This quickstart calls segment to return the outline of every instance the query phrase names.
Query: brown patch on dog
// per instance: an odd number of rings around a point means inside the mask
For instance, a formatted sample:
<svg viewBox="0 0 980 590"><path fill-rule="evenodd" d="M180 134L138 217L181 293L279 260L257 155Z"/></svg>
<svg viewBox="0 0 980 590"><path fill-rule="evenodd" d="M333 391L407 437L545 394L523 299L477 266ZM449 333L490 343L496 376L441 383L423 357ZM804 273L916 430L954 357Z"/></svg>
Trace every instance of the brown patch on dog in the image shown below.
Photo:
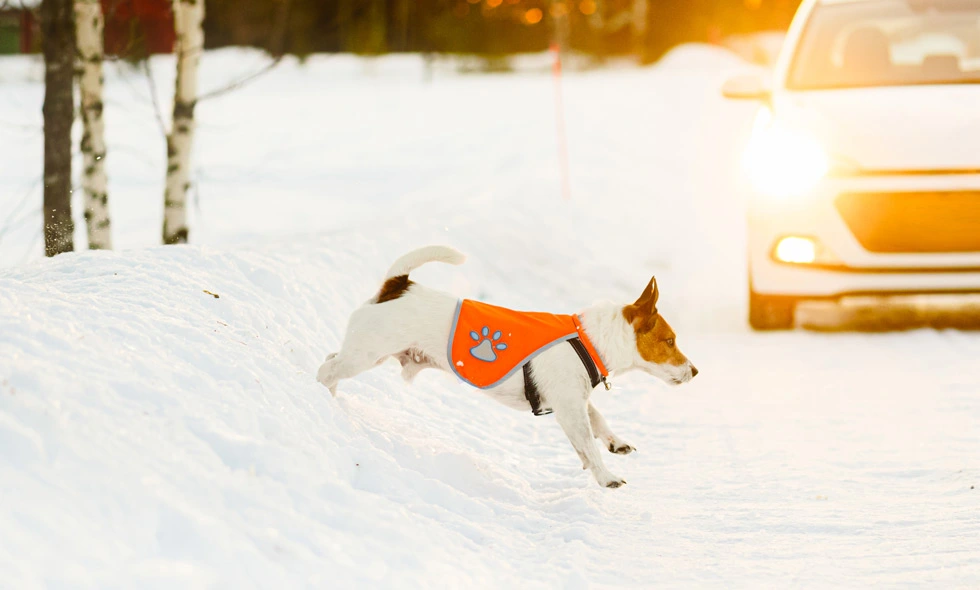
<svg viewBox="0 0 980 590"><path fill-rule="evenodd" d="M386 280L378 294L376 303L382 303L397 299L403 295L414 283L408 279L408 275L399 275Z"/></svg>
<svg viewBox="0 0 980 590"><path fill-rule="evenodd" d="M675 366L679 366L689 361L676 345L676 335L668 323L658 312L656 306L659 295L656 279L652 278L640 297L632 304L624 307L622 312L625 319L633 327L636 338L637 349L643 359L656 364L669 364Z"/></svg>
<svg viewBox="0 0 980 590"><path fill-rule="evenodd" d="M637 348L641 356L646 360L653 363L680 366L689 361L676 345L674 332L667 322L658 313L653 320L653 327L648 330L637 331L634 326L636 336Z"/></svg>

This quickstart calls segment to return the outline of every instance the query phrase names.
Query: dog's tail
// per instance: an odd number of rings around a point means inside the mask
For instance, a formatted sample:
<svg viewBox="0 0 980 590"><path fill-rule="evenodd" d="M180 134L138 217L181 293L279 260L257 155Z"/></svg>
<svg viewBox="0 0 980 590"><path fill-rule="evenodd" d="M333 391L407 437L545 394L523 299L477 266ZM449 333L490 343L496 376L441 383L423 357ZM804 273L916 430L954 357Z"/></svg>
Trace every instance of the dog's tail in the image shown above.
<svg viewBox="0 0 980 590"><path fill-rule="evenodd" d="M464 254L448 246L438 245L433 245L420 248L404 255L394 262L385 275L385 280L403 276L407 277L409 273L425 263L436 261L454 265L462 264L466 258Z"/></svg>

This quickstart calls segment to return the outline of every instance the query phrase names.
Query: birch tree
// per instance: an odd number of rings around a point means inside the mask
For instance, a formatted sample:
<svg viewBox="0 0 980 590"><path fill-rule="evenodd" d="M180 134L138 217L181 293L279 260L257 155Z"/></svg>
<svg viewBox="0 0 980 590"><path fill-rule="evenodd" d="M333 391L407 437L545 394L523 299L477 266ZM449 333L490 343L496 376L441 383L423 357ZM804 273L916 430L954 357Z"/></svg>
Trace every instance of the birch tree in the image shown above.
<svg viewBox="0 0 980 590"><path fill-rule="evenodd" d="M80 106L83 129L81 144L83 163L82 185L85 195L85 216L89 250L112 249L110 220L108 208L108 194L105 167L106 147L105 143L103 113L103 36L104 20L100 0L74 0L75 26L79 65L78 74L81 101Z"/></svg>
<svg viewBox="0 0 980 590"><path fill-rule="evenodd" d="M646 52L647 27L648 19L649 0L633 0L632 13L632 27L633 47L635 55L639 56L641 60L645 58Z"/></svg>
<svg viewBox="0 0 980 590"><path fill-rule="evenodd" d="M74 117L73 82L75 51L75 27L72 0L43 0L40 9L42 42L45 64L45 90L42 110L44 122L44 166L43 227L46 257L72 251L74 226L71 213L71 146L71 129Z"/></svg>
<svg viewBox="0 0 980 590"><path fill-rule="evenodd" d="M171 0L175 29L176 80L171 130L166 139L167 151L167 165L164 200L164 215L162 237L164 244L187 243L189 234L186 211L187 194L190 184L190 159L194 133L194 111L197 101L197 78L199 61L204 49L204 38L203 23L205 11L205 0Z"/></svg>

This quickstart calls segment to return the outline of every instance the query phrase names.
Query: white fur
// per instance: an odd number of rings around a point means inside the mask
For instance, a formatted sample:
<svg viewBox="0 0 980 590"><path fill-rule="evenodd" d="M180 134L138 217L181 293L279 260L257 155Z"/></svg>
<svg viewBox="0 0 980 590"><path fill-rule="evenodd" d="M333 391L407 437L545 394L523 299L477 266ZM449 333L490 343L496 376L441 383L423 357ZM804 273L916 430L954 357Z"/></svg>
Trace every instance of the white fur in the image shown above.
<svg viewBox="0 0 980 590"><path fill-rule="evenodd" d="M408 274L423 264L430 262L442 262L454 265L462 264L466 258L463 254L451 247L438 245L432 245L415 250L404 255L394 262L385 275L385 279Z"/></svg>
<svg viewBox="0 0 980 590"><path fill-rule="evenodd" d="M410 382L421 369L435 368L451 372L447 351L452 321L458 300L447 294L414 283L401 297L379 304L373 299L356 310L350 317L341 351L328 356L316 376L335 395L338 381L356 376L394 356L402 364L404 377ZM609 451L625 455L635 449L615 435L588 399L593 391L586 370L571 346L554 346L537 355L532 364L534 378L541 395L542 407L550 407L583 463L602 487L618 487L626 482L607 469L593 441L598 437ZM675 385L693 378L690 361L678 367L648 362L638 354L634 330L622 316L623 305L601 304L586 309L580 314L584 328L611 376L638 368ZM430 246L413 251L398 259L387 273L386 278L404 275L430 260L459 264L466 258L454 249L443 246ZM483 391L492 398L514 409L529 411L531 407L525 397L522 373L518 371L499 386Z"/></svg>

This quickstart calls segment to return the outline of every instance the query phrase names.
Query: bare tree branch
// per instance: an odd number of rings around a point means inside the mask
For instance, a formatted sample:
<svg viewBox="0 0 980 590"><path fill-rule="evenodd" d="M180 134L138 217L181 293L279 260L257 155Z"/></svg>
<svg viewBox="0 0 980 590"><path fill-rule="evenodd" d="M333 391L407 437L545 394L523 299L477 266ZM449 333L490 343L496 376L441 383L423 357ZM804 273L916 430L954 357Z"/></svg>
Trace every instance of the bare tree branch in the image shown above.
<svg viewBox="0 0 980 590"><path fill-rule="evenodd" d="M151 101L154 111L155 117L159 127L162 136L166 137L168 134L159 103L157 95L157 91L155 83L149 63L149 57L141 62L148 85L150 94Z"/></svg>
<svg viewBox="0 0 980 590"><path fill-rule="evenodd" d="M221 96L230 92L241 88L275 68L282 60L284 56L279 56L274 58L271 62L262 68L227 85L200 95L197 99L198 104L202 101Z"/></svg>
<svg viewBox="0 0 980 590"><path fill-rule="evenodd" d="M267 51L275 58L264 67L225 86L197 96L197 102L220 96L227 93L241 88L278 66L284 57L285 41L290 13L293 0L279 0L280 4L275 16L271 33L267 46Z"/></svg>

